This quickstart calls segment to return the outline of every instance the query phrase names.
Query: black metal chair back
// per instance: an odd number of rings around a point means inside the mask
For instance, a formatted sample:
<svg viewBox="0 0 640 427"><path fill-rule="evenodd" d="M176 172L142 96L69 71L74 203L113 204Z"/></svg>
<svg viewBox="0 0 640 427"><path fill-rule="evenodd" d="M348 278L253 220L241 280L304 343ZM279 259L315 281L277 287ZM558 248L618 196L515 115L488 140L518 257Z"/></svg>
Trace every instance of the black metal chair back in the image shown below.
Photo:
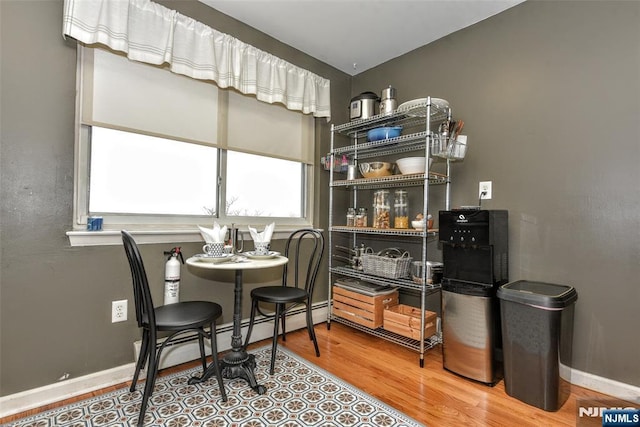
<svg viewBox="0 0 640 427"><path fill-rule="evenodd" d="M132 236L129 232L123 230L121 233L125 250L130 267L132 276L135 310L138 327L146 327L155 328L156 324L155 319L155 314L153 302L143 261L139 249Z"/></svg>
<svg viewBox="0 0 640 427"><path fill-rule="evenodd" d="M297 288L303 288L308 294L310 298L312 297L316 280L321 264L324 252L324 237L320 231L313 229L300 229L291 233L286 242L284 255L290 260L284 267L282 285L285 286L293 286ZM291 269L293 269L293 276L290 280L288 276Z"/></svg>

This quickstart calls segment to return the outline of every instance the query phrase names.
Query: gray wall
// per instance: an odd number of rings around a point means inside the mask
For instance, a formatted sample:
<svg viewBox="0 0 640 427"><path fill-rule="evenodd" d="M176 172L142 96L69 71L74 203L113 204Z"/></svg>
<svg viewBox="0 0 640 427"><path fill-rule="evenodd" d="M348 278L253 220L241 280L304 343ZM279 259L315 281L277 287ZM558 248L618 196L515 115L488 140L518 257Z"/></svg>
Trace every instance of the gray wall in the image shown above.
<svg viewBox="0 0 640 427"><path fill-rule="evenodd" d="M73 378L133 362L133 343L140 335L134 317L130 275L122 246L86 247L70 247L65 232L72 228L76 43L61 37L63 1L4 1L0 2L1 36L1 114L0 167L1 199L0 234L0 396L54 383L67 372ZM349 76L262 34L195 1L163 2L164 5L193 17L255 46L331 79L334 110L342 109L348 102ZM232 322L232 276L219 276L218 282L195 276L182 267L181 299L213 299L224 306L223 323ZM163 251L181 245L186 256L199 252L200 244L175 242L162 245L142 245L141 249L157 303L162 303L164 261ZM111 300L129 299L128 322L112 324L110 318ZM277 280L278 272L275 268L271 274L245 274L248 287ZM323 270L316 300L326 300L327 273ZM318 226L326 227L326 204L317 203ZM328 140L329 126L324 119L318 121L318 138ZM327 173L317 171L316 187L326 193ZM249 302L245 292L244 304L246 314ZM326 148L318 148L317 159Z"/></svg>
<svg viewBox="0 0 640 427"><path fill-rule="evenodd" d="M640 3L624 1L530 1L359 75L353 79L352 95L368 90L378 92L389 84L397 88L400 102L429 95L450 100L455 116L464 120L469 142L467 158L453 167L452 206L475 205L478 201L478 181L493 180L493 200L483 201L483 208L509 210L510 279L544 281L575 286L579 295L575 315L573 368L640 387L640 342L637 338L640 324L640 190Z"/></svg>
<svg viewBox="0 0 640 427"><path fill-rule="evenodd" d="M477 180L494 181L494 199L483 204L488 208L510 209L511 277L571 284L581 295L576 308L575 368L634 385L640 385L637 363L640 353L635 331L639 323L638 250L638 186L640 91L639 2L529 2L353 78L349 77L195 1L160 2L331 80L334 123L345 122L349 97L365 90L377 91L390 84L397 88L401 101L429 95L448 99L465 122L470 145L467 159L454 168L453 205L472 204L477 200ZM71 228L73 177L73 141L75 73L75 43L61 38L62 1L0 1L2 63L0 71L0 174L1 194L0 238L0 396L54 383L65 373L77 377L132 362L132 342L140 337L133 321L110 324L110 301L132 297L129 273L121 247L71 248L64 233ZM182 298L207 298L224 303L224 322L231 322L231 284L213 283L183 271ZM162 299L163 251L174 245L143 245L141 249L151 280L159 284L154 297ZM327 175L317 172L319 226L326 227ZM329 146L328 124L318 119L319 157ZM188 254L197 253L199 245L176 243ZM319 298L326 294L326 274L320 281ZM275 278L252 276L249 281L258 284Z"/></svg>

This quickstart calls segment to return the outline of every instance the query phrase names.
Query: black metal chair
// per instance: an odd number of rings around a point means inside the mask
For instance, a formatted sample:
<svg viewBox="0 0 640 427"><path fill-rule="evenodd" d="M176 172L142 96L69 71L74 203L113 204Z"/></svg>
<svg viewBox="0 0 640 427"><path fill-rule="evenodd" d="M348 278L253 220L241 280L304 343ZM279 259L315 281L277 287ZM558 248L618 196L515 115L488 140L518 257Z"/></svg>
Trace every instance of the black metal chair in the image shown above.
<svg viewBox="0 0 640 427"><path fill-rule="evenodd" d="M122 229L122 238L132 275L137 324L142 330L142 344L130 390L134 391L142 368L147 364L147 376L138 419L138 427L143 425L148 402L153 390L158 371L160 356L166 345L178 336L184 333L197 333L203 370L207 369L204 342L204 337L210 338L212 353L212 360L223 401L228 401L220 370L218 366L216 332L216 320L222 315L222 307L218 304L208 301L194 301L182 302L154 307L144 266L138 247L130 233ZM168 336L160 345L156 344L159 332L169 332ZM211 328L208 333L203 329L207 326Z"/></svg>
<svg viewBox="0 0 640 427"><path fill-rule="evenodd" d="M302 304L306 306L306 324L310 339L314 344L316 356L320 357L320 354L313 326L311 302L314 288L324 250L324 237L320 231L312 229L301 229L293 232L286 241L284 256L288 257L289 261L284 268L281 285L260 287L256 288L251 291L252 304L250 321L245 340L245 350L249 343L257 312L265 317L274 319L274 328L270 369L270 374L273 375L274 371L277 347L279 323L282 323L282 339L286 342L286 327L285 320L288 313L294 308ZM266 313L260 308L260 303L275 304L275 313ZM288 274L293 269L293 276L289 281Z"/></svg>

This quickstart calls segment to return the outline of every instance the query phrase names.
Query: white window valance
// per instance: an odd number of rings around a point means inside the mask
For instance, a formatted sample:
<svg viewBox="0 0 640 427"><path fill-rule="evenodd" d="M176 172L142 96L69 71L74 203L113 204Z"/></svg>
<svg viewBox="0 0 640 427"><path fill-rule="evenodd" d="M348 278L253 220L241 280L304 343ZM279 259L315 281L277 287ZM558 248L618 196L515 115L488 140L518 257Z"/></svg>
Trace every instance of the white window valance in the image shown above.
<svg viewBox="0 0 640 427"><path fill-rule="evenodd" d="M148 0L64 0L63 34L86 44L100 43L114 50L126 53L129 59L157 65L168 63L171 71L197 79L215 81L220 88L232 87L245 94L255 95L258 100L269 103L282 103L289 109L330 119L330 81L209 27L193 19Z"/></svg>

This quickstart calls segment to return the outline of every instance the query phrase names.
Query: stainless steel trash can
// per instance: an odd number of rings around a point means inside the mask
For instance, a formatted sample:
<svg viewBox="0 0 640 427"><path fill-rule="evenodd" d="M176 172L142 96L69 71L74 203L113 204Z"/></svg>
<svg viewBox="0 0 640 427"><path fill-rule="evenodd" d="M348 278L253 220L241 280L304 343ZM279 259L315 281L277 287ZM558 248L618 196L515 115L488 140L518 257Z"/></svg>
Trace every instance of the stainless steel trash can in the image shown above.
<svg viewBox="0 0 640 427"><path fill-rule="evenodd" d="M505 387L507 394L533 406L549 411L556 411L562 407L570 394L570 369L572 346L574 307L577 300L577 293L574 287L549 283L521 280L502 285L497 292L500 303L503 347Z"/></svg>

